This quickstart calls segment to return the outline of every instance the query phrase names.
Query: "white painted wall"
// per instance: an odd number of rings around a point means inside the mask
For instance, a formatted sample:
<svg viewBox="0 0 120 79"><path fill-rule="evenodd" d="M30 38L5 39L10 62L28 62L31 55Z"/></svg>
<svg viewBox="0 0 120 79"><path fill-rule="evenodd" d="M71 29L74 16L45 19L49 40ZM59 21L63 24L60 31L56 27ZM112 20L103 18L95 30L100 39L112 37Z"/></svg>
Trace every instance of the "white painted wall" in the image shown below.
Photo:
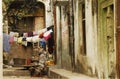
<svg viewBox="0 0 120 79"><path fill-rule="evenodd" d="M80 31L78 24L79 24L78 21L78 16L79 18L78 12L78 8L79 10L78 5L78 0L77 0L75 4L75 7L77 7L73 9L75 10L74 13L74 18L75 16L74 21L74 27L75 25L74 29L75 43L75 63L77 63L77 56L80 52L80 39L79 35Z"/></svg>
<svg viewBox="0 0 120 79"><path fill-rule="evenodd" d="M45 26L48 27L52 25L53 25L54 21L53 23L53 15L52 4L53 3L49 2L53 0L37 0L45 4Z"/></svg>
<svg viewBox="0 0 120 79"><path fill-rule="evenodd" d="M95 34L98 34L94 31L96 30L94 25L93 22L94 24L92 17L92 1L90 0L85 0L85 11L86 9L85 14L86 18L85 16L86 20L86 44L87 50L86 48L87 54L87 58L88 64L92 69L92 74L95 74L95 69L97 60L96 55L97 51L96 53L96 48L95 41L98 39L95 38Z"/></svg>
<svg viewBox="0 0 120 79"><path fill-rule="evenodd" d="M1 55L0 60L0 79L3 79L3 37L2 39L3 35L3 26L2 22L3 18L2 13L2 0L0 0L0 57Z"/></svg>

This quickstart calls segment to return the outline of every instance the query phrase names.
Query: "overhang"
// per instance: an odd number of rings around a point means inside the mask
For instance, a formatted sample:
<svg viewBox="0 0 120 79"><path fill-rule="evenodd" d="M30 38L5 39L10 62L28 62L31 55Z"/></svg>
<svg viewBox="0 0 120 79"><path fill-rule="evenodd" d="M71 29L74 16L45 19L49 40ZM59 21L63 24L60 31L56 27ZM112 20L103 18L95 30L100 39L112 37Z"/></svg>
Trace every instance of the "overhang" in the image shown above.
<svg viewBox="0 0 120 79"><path fill-rule="evenodd" d="M55 0L55 5L57 6L61 6L68 5L69 4L69 0Z"/></svg>

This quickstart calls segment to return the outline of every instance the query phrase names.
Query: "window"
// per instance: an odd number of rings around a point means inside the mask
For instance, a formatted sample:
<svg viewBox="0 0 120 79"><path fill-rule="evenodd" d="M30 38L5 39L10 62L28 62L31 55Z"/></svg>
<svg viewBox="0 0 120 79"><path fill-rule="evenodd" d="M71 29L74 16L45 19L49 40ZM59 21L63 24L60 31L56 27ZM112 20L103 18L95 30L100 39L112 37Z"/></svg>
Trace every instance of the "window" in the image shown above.
<svg viewBox="0 0 120 79"><path fill-rule="evenodd" d="M82 34L83 38L82 36L83 40L82 38L83 42L83 54L87 55L86 54L86 26L85 21L86 23L85 16L85 2L83 2L82 5L82 30L83 34L82 32L83 36Z"/></svg>

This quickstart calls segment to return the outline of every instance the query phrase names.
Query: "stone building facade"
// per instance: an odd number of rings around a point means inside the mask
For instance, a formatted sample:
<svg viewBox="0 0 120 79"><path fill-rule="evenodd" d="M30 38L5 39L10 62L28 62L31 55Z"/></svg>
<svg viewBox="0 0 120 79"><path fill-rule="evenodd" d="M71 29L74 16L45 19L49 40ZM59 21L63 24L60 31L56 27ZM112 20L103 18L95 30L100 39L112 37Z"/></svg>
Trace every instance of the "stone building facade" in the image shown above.
<svg viewBox="0 0 120 79"><path fill-rule="evenodd" d="M120 22L119 21L119 0L38 0L41 2L45 5L45 27L47 27L51 25L54 25L55 34L55 52L56 64L57 68L68 70L72 72L82 73L90 76L94 76L100 78L98 79L104 78L102 79L115 78L119 78L120 73L119 54L119 27ZM36 23L39 23L40 18L36 18ZM53 18L50 21L49 18ZM3 30L0 30L1 34ZM48 2L51 1L51 3ZM117 71L116 69L117 66Z"/></svg>
<svg viewBox="0 0 120 79"><path fill-rule="evenodd" d="M72 71L76 72L81 73L92 76L95 76L99 78L104 78L106 79L111 78L115 78L116 76L116 39L115 35L116 31L115 18L115 1L113 0L67 0L56 0L58 1L54 1L55 9L55 19L54 19L56 30L56 47L57 59L57 63L58 67ZM67 26L68 31L67 33L63 35L63 32L66 28ZM66 43L67 46L68 44L67 48L64 47ZM64 38L67 34L68 37ZM67 42L64 40L65 38L67 40ZM66 65L63 63L68 63ZM66 12L66 17L64 17L65 15ZM68 6L68 10L66 9ZM65 23L66 21L66 25L64 25ZM69 4L69 5L66 4L70 3ZM65 48L66 50L63 49Z"/></svg>

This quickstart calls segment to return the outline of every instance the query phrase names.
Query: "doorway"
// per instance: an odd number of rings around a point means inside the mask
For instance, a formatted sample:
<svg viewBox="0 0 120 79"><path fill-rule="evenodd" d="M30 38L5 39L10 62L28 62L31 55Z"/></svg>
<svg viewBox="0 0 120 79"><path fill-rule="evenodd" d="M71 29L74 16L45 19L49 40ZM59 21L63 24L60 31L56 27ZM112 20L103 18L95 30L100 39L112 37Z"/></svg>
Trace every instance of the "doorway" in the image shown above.
<svg viewBox="0 0 120 79"><path fill-rule="evenodd" d="M114 43L115 41L114 36L115 38L114 31L115 27L114 26L114 5L112 5L114 4L110 5L106 7L103 8L102 19L102 34L103 38L102 36L103 40L103 46L102 44L103 50L103 59L105 60L104 65L107 70L105 72L105 79L108 74L108 77L115 76L115 75L111 74L114 72L115 64L115 48Z"/></svg>

